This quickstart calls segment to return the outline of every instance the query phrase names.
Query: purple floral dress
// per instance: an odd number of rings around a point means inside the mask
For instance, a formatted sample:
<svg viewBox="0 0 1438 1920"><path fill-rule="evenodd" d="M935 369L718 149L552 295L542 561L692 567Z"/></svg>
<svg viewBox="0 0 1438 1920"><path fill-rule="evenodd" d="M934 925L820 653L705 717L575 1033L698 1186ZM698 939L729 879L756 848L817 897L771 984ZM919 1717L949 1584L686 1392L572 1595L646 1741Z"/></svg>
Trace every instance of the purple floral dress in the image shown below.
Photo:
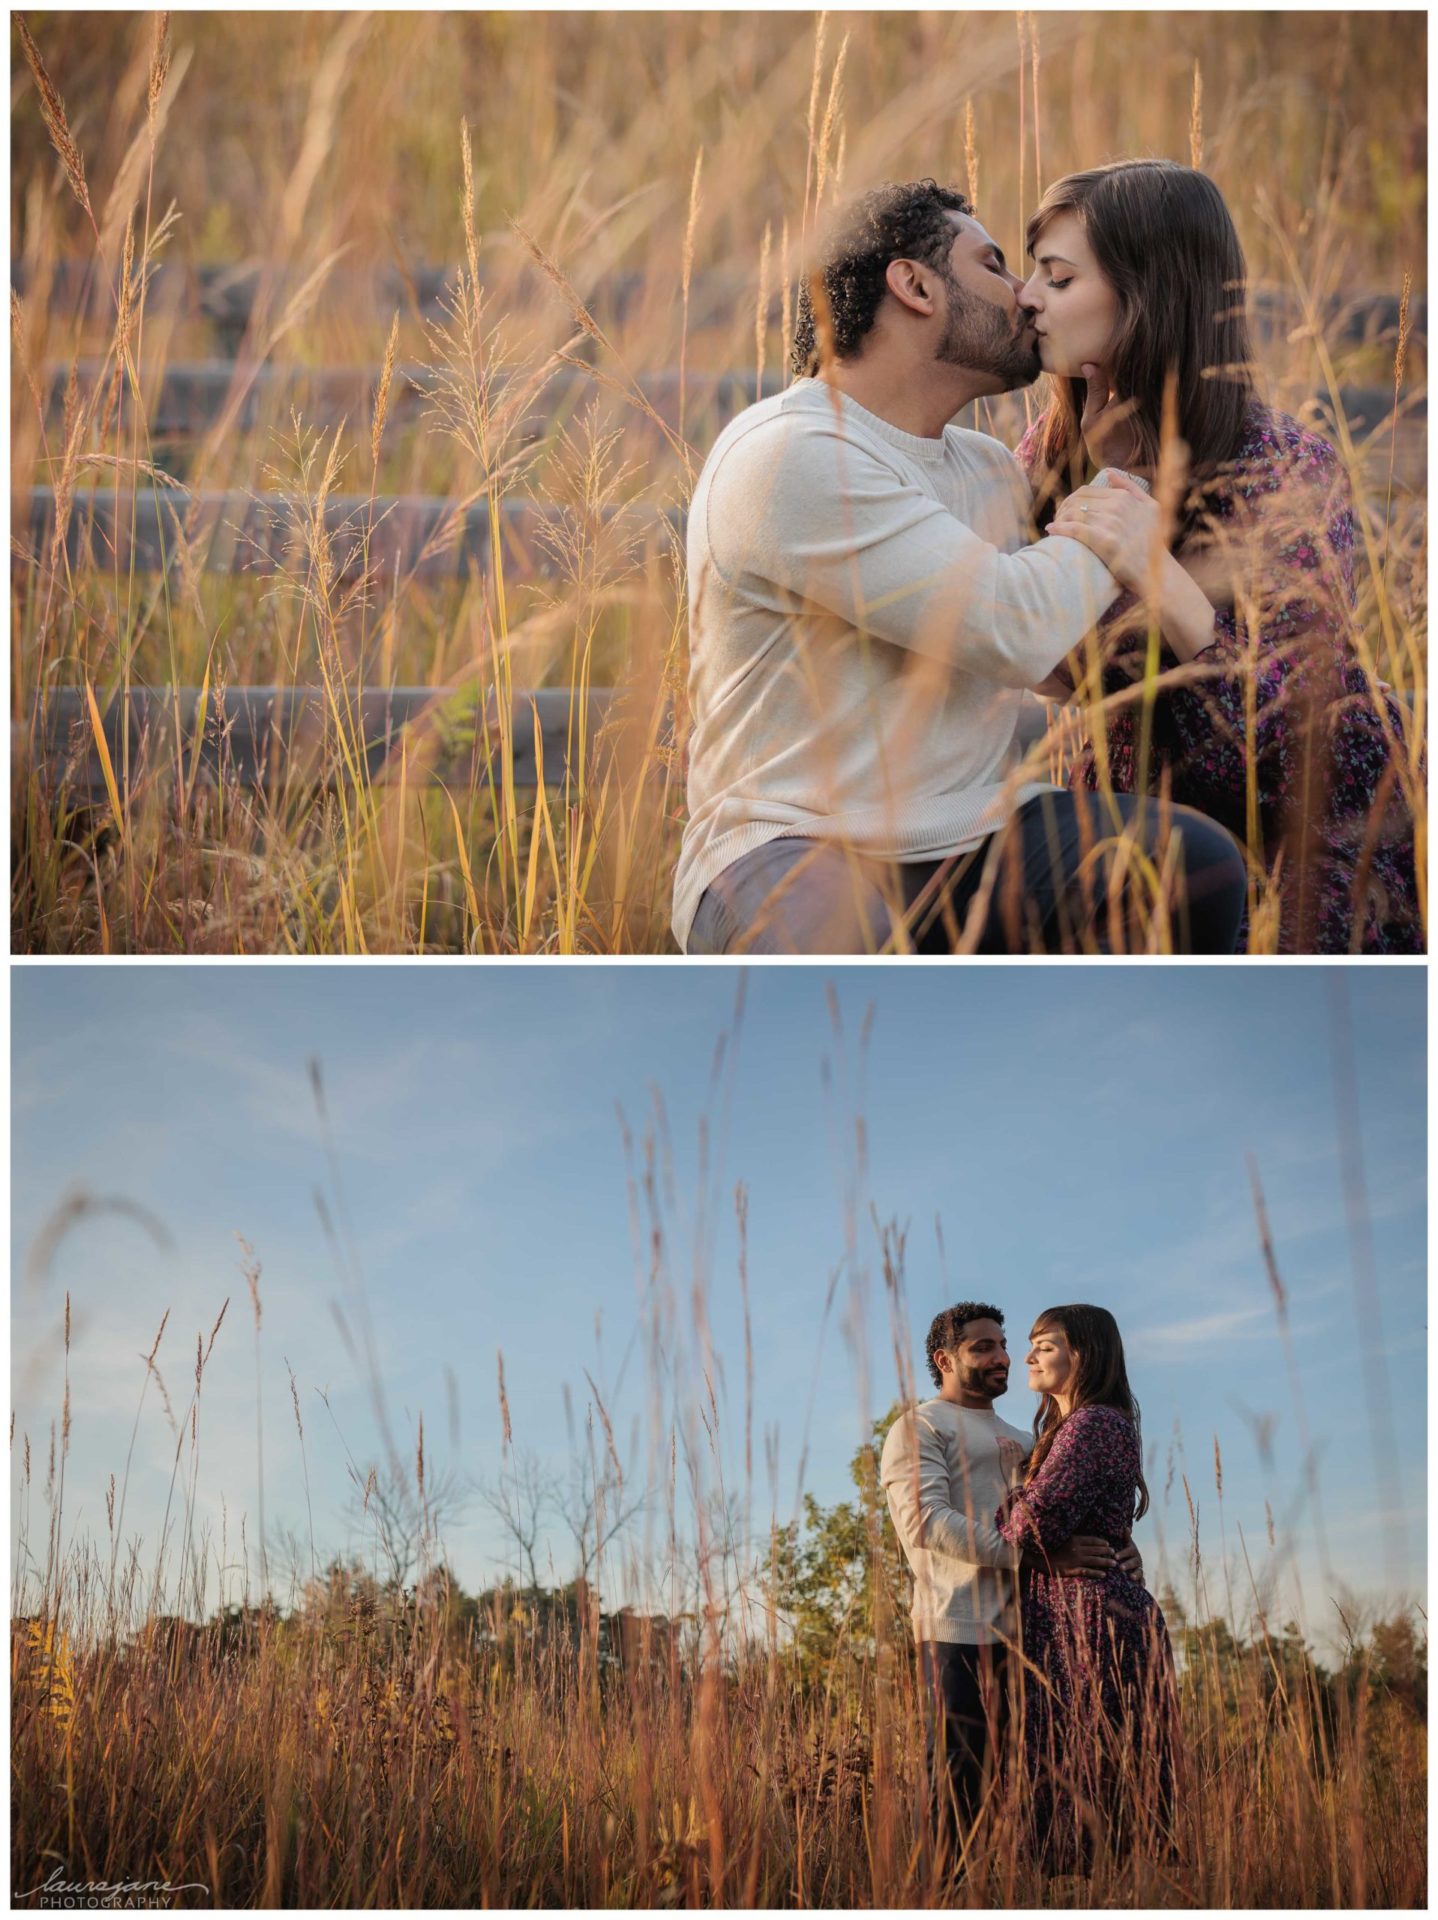
<svg viewBox="0 0 1438 1920"><path fill-rule="evenodd" d="M1415 867L1413 821L1390 767L1390 751L1373 692L1347 638L1355 592L1356 524L1346 475L1333 447L1288 415L1252 402L1217 521L1251 514L1279 491L1306 507L1304 528L1265 552L1278 584L1266 596L1256 635L1231 605L1216 610L1216 642L1202 655L1203 679L1162 689L1154 702L1147 790L1156 792L1161 772L1168 771L1173 803L1190 805L1219 821L1246 843L1248 753L1255 759L1261 851L1269 868L1284 849L1279 947L1291 951L1417 953L1425 950ZM1126 705L1106 718L1109 777L1116 791L1139 791L1139 708ZM1145 640L1122 641L1102 672L1105 696L1120 692L1143 675ZM1401 743L1412 721L1401 701L1385 688L1378 691L1394 739ZM1071 774L1072 784L1094 790L1101 784L1092 745L1086 744ZM1016 456L1035 482L1042 418L1022 438ZM1125 591L1102 618L1101 632L1110 631L1135 609L1135 596ZM1163 646L1160 670L1174 669L1178 660Z"/></svg>
<svg viewBox="0 0 1438 1920"><path fill-rule="evenodd" d="M1024 1671L1023 1749L1038 1851L1050 1873L1085 1871L1091 1865L1096 1824L1117 1852L1131 1844L1137 1827L1147 1823L1150 1845L1163 1845L1172 1811L1178 1734L1175 1683L1166 1625L1154 1597L1115 1568L1101 1579L1062 1575L1026 1565L1020 1576L1022 1652L1039 1677ZM1134 1515L1140 1462L1138 1434L1128 1417L1113 1407L1086 1405L1063 1422L1035 1478L1009 1496L996 1518L1000 1533L1013 1545L1049 1553L1077 1534L1104 1537L1117 1549L1129 1535Z"/></svg>

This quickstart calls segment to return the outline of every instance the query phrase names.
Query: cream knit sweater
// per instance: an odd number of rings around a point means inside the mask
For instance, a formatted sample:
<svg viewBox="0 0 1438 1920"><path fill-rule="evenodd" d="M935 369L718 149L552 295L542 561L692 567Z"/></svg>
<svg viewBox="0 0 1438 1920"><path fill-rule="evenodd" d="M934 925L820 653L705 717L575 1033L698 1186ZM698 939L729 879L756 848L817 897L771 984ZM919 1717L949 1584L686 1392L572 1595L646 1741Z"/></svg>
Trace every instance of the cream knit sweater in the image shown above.
<svg viewBox="0 0 1438 1920"><path fill-rule="evenodd" d="M735 859L781 834L830 840L867 854L902 860L939 859L975 845L1038 787L1006 785L1003 771L1025 689L1046 677L1120 591L1106 567L1076 540L1029 539L1029 488L1013 456L989 435L951 426L937 440L904 433L816 379L805 379L740 414L720 435L698 479L687 522L693 732L689 749L688 818L676 874L672 927L682 948L704 889Z"/></svg>
<svg viewBox="0 0 1438 1920"><path fill-rule="evenodd" d="M881 1455L880 1477L900 1544L915 1578L912 1620L916 1640L983 1645L1015 1636L1018 1554L997 1531L995 1515L1006 1494L1019 1480L1033 1438L992 1412L965 1408L937 1396L902 1413L887 1433Z"/></svg>

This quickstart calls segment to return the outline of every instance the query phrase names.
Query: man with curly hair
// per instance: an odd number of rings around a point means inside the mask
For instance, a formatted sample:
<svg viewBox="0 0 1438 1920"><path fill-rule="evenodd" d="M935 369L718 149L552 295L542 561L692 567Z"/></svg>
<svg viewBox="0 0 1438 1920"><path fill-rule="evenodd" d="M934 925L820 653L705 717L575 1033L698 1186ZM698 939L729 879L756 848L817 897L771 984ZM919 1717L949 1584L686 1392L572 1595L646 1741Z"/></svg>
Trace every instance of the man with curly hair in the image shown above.
<svg viewBox="0 0 1438 1920"><path fill-rule="evenodd" d="M1089 950L1110 937L1110 876L1121 894L1136 838L1154 867L1175 859L1173 945L1196 951L1233 951L1244 901L1245 871L1236 843L1203 816L1012 780L1007 775L1025 689L1040 688L1121 590L1115 574L1077 539L1033 539L1028 488L1013 456L994 437L950 424L972 401L1031 384L1040 372L1036 336L1002 252L959 193L928 180L877 188L846 210L800 303L790 387L740 414L720 435L700 475L689 512L690 698L689 816L676 875L673 927L688 952L874 952L895 944L933 951ZM1123 573L1142 571L1157 533L1157 506L1131 477L1105 471L1096 478L1122 527Z"/></svg>

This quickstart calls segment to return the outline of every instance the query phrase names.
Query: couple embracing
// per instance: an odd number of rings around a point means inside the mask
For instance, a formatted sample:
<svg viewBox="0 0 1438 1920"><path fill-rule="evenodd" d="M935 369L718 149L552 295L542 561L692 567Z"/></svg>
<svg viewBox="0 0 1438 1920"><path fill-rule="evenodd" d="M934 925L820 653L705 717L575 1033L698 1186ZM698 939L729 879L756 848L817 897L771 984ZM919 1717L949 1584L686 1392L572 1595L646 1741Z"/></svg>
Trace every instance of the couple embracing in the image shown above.
<svg viewBox="0 0 1438 1920"><path fill-rule="evenodd" d="M876 188L845 211L799 304L789 387L732 420L705 460L689 512L690 678L689 816L675 879L673 931L688 953L1052 952L1136 947L1232 953L1261 916L1265 942L1300 952L1422 951L1408 713L1359 655L1354 566L1359 539L1345 472L1331 445L1259 399L1246 311L1245 259L1223 195L1200 171L1142 159L1071 175L1048 190L1025 230L1033 272L1022 281L963 196L930 180ZM1043 710L1033 696L1080 706L1088 735L1063 789L1015 764L1015 741ZM1049 393L1018 449L951 423L975 401L1030 386L1043 372Z"/></svg>
<svg viewBox="0 0 1438 1920"><path fill-rule="evenodd" d="M885 1439L879 1470L894 1526L914 1579L913 1619L927 1719L929 1784L940 1851L951 1870L967 1871L991 1801L1006 1780L1027 1816L1035 1854L1051 1877L1087 1874L1101 1846L1119 1858L1140 1838L1165 1851L1172 1845L1174 1774L1179 1755L1171 1654L1162 1613L1142 1582L1143 1569L1129 1530L1147 1508L1138 1419L1118 1327L1107 1309L1084 1304L1051 1308L1036 1319L1027 1352L1028 1386L1040 1396L1032 1435L998 1418L993 1402L1007 1391L1010 1364L1001 1309L965 1301L940 1312L929 1330L925 1351L937 1395L901 1413Z"/></svg>

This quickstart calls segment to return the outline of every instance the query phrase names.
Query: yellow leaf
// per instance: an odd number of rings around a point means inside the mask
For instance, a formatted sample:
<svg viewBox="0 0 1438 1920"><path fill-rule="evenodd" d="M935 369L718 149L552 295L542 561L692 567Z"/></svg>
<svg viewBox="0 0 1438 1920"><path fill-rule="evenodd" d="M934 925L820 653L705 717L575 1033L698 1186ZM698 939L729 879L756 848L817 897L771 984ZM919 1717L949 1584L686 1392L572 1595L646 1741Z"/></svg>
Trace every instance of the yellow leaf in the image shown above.
<svg viewBox="0 0 1438 1920"><path fill-rule="evenodd" d="M108 795L119 831L125 838L126 832L114 770L100 714L91 683L86 679L84 684L94 739Z"/></svg>

